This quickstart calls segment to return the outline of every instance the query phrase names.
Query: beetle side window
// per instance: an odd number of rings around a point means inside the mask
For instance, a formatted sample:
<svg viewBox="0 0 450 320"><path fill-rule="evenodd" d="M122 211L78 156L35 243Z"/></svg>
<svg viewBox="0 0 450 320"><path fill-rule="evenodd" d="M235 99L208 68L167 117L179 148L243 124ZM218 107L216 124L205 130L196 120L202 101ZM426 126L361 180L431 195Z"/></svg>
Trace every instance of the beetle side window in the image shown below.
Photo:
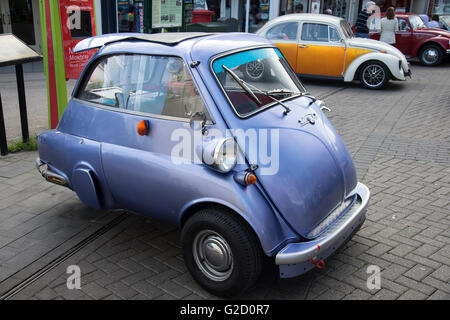
<svg viewBox="0 0 450 320"><path fill-rule="evenodd" d="M399 31L408 31L408 24L406 20L401 18L398 18L398 21Z"/></svg>
<svg viewBox="0 0 450 320"><path fill-rule="evenodd" d="M289 22L291 23L286 23L278 25L268 30L266 34L266 38L270 40L294 40L294 42L297 38L298 28L298 23L294 22Z"/></svg>
<svg viewBox="0 0 450 320"><path fill-rule="evenodd" d="M309 23L304 23L302 27L302 30L301 39L305 41L313 41L328 42L328 25L323 24Z"/></svg>
<svg viewBox="0 0 450 320"><path fill-rule="evenodd" d="M341 39L341 37L337 30L333 27L329 26L329 41L334 42L339 42Z"/></svg>
<svg viewBox="0 0 450 320"><path fill-rule="evenodd" d="M141 55L114 55L101 60L94 69L84 87L79 93L78 98L110 107L125 110L146 113L150 115L175 117L189 119L192 114L200 111L205 113L209 117L202 99L195 85L183 60L177 57Z"/></svg>

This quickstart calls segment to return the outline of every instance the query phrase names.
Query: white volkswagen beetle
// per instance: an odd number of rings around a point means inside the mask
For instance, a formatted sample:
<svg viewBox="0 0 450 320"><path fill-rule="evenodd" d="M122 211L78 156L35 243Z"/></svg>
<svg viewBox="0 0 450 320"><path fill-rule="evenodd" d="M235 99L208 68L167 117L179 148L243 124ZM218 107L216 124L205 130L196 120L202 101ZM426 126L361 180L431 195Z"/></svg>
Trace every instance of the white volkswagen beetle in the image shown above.
<svg viewBox="0 0 450 320"><path fill-rule="evenodd" d="M355 37L346 20L329 15L317 14L291 14L278 17L270 21L259 30L257 34L271 40L282 52L295 72L302 77L317 77L342 80L348 82L355 80L360 80L363 86L370 89L382 89L389 80L404 80L411 74L409 65L405 57L398 49L384 42L368 39ZM251 78L267 76L264 72L264 65L253 65L247 66L246 76Z"/></svg>

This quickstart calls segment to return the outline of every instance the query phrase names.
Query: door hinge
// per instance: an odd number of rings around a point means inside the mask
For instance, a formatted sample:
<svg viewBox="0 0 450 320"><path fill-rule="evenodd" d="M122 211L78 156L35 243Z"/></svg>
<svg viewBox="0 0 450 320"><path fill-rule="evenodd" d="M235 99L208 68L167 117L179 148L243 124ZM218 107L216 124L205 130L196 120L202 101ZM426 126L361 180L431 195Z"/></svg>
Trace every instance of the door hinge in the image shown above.
<svg viewBox="0 0 450 320"><path fill-rule="evenodd" d="M198 61L194 61L190 63L190 67L193 68L197 67L200 63L200 61L196 60Z"/></svg>

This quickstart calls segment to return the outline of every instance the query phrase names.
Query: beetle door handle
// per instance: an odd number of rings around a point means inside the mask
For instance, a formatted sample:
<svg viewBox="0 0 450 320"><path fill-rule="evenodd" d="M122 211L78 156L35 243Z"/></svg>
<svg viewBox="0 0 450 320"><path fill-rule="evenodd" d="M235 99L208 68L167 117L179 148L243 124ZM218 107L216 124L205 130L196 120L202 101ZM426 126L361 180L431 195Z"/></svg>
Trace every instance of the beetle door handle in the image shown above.
<svg viewBox="0 0 450 320"><path fill-rule="evenodd" d="M299 48L306 48L309 46L302 44L298 45Z"/></svg>

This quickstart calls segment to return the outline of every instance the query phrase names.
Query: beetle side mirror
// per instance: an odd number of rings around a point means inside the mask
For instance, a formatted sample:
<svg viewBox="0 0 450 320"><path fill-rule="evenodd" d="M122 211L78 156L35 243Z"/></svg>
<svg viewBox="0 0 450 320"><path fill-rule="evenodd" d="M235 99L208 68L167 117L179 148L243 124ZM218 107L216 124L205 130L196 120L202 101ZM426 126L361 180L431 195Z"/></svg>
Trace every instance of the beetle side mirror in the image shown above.
<svg viewBox="0 0 450 320"><path fill-rule="evenodd" d="M202 131L202 133L204 133L206 125L206 119L207 121L206 115L204 112L198 111L200 112L196 112L191 116L190 121L190 126L193 130L197 130L201 129Z"/></svg>

